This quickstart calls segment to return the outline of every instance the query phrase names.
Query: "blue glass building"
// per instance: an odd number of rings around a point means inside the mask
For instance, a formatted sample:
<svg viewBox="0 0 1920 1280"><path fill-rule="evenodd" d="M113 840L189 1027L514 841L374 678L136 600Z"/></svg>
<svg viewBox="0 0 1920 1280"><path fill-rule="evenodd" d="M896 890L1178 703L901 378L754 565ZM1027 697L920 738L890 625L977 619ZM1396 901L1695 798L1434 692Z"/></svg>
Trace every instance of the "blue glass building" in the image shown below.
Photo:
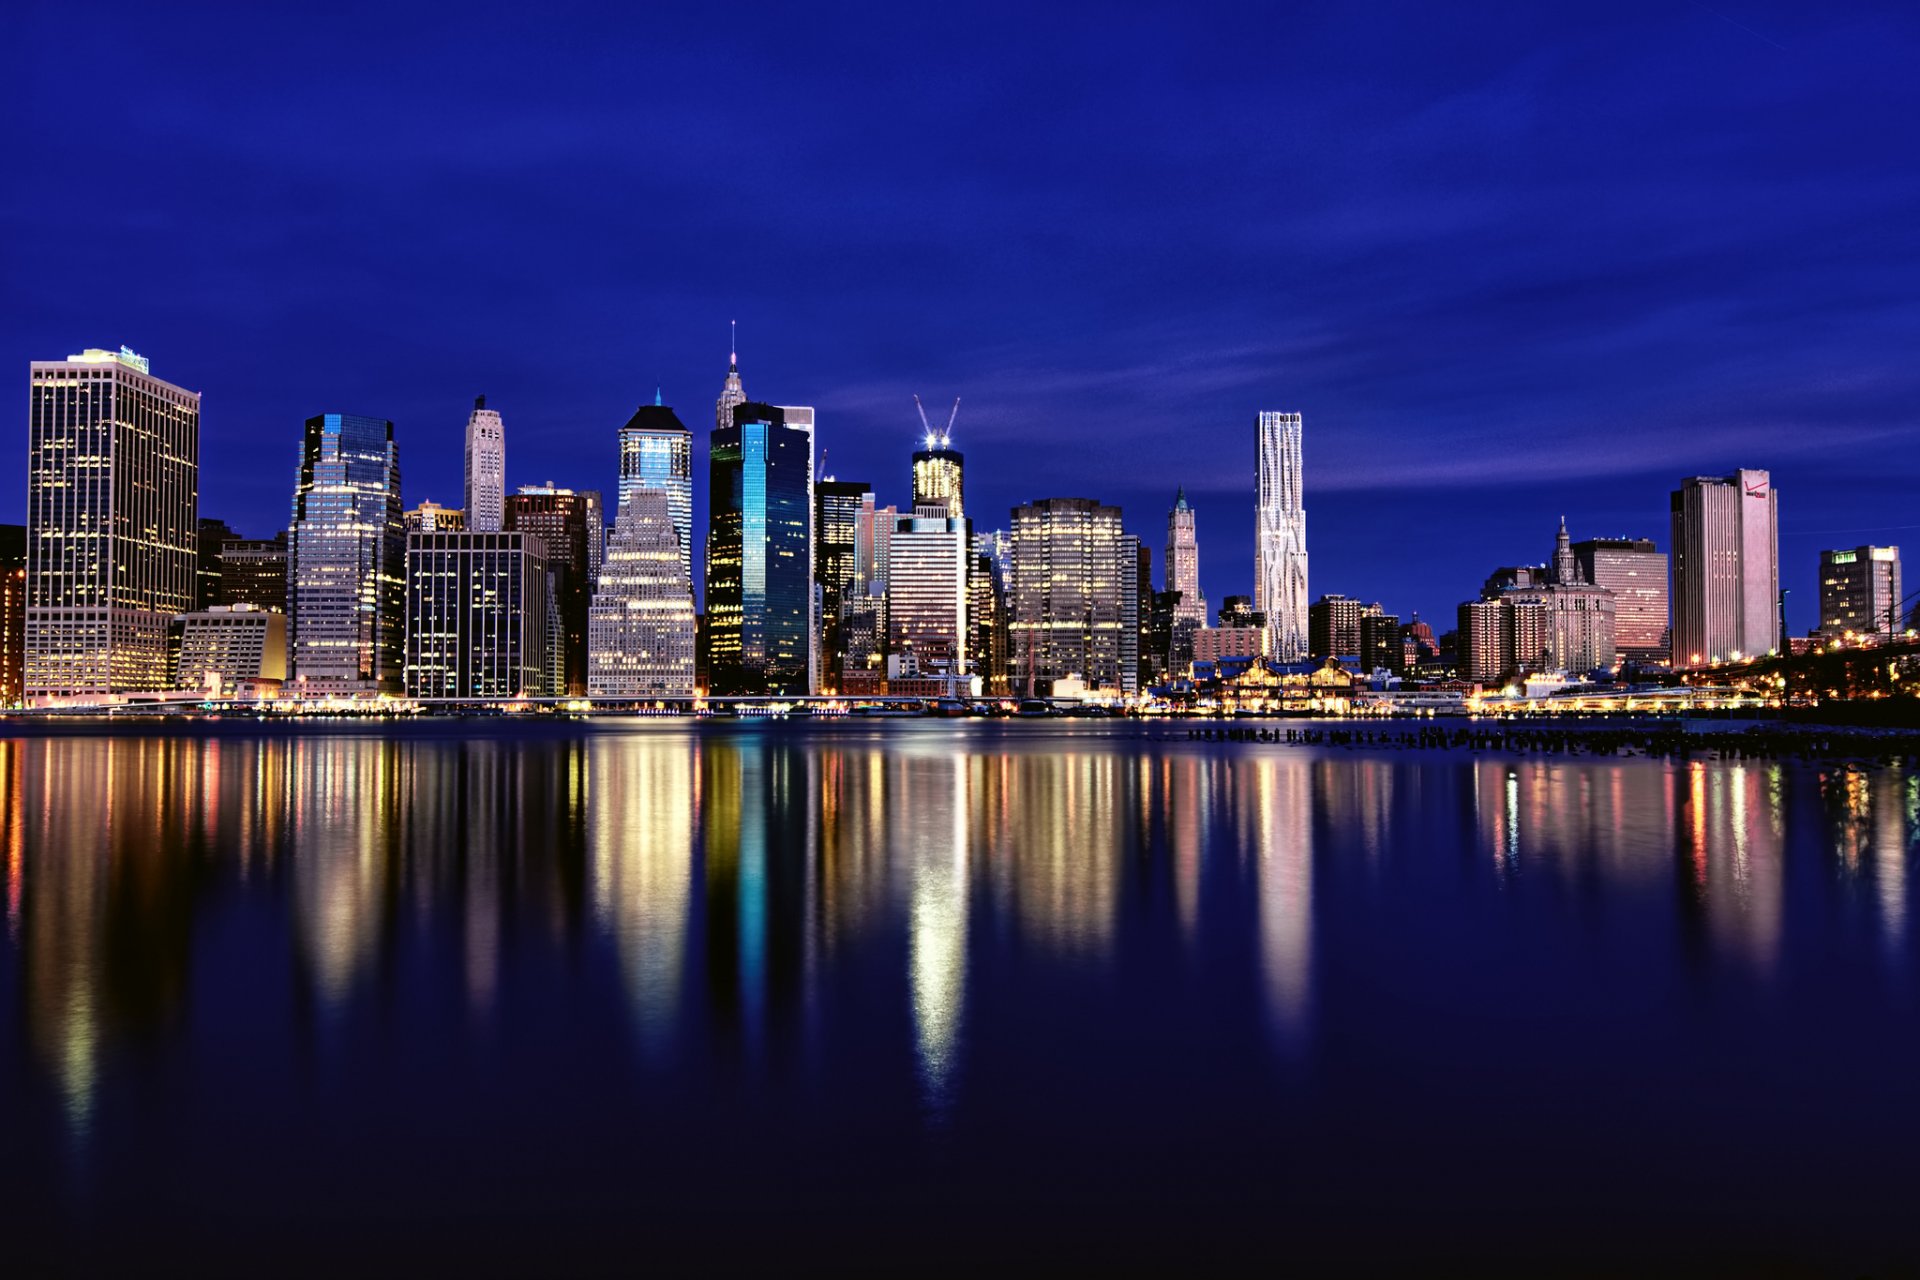
<svg viewBox="0 0 1920 1280"><path fill-rule="evenodd" d="M680 542L682 570L691 589L691 519L692 515L691 434L671 408L660 404L657 394L655 404L640 406L619 432L619 504L623 507L633 492L644 487L666 493L670 518Z"/></svg>
<svg viewBox="0 0 1920 1280"><path fill-rule="evenodd" d="M289 536L288 591L290 679L313 690L400 693L403 673L402 632L405 601L405 539L397 449L391 421L327 413L306 420Z"/></svg>
<svg viewBox="0 0 1920 1280"><path fill-rule="evenodd" d="M733 424L715 428L710 447L710 521L706 560L706 598L711 692L718 694L805 694L813 691L815 630L813 624L813 410L779 407L749 401L733 407Z"/></svg>

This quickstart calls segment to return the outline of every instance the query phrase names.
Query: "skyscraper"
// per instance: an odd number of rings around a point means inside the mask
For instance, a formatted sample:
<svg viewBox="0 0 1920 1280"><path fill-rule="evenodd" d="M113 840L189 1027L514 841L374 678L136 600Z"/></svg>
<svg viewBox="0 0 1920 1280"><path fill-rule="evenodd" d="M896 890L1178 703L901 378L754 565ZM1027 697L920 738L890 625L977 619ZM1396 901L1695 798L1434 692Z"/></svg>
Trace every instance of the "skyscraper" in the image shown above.
<svg viewBox="0 0 1920 1280"><path fill-rule="evenodd" d="M1137 619L1127 606L1130 600L1137 611L1137 541L1124 533L1121 509L1079 497L1036 500L1012 510L1012 580L1009 623L1013 655L1012 683L1019 692L1032 693L1039 685L1074 673L1090 685L1133 693L1137 686Z"/></svg>
<svg viewBox="0 0 1920 1280"><path fill-rule="evenodd" d="M733 408L734 423L714 430L710 451L710 519L706 559L706 604L710 677L715 694L804 694L813 691L815 649L812 533L813 410L783 407L744 401Z"/></svg>
<svg viewBox="0 0 1920 1280"><path fill-rule="evenodd" d="M1303 500L1302 417L1299 413L1263 412L1258 417L1257 461L1255 609L1265 613L1270 634L1269 653L1282 662L1298 661L1308 655L1308 567Z"/></svg>
<svg viewBox="0 0 1920 1280"><path fill-rule="evenodd" d="M921 417L924 430L923 447L914 452L912 460L913 507L945 507L947 516L964 519L964 455L951 447L951 417L945 428L938 430L931 427L922 408ZM959 402L956 398L954 409L956 416Z"/></svg>
<svg viewBox="0 0 1920 1280"><path fill-rule="evenodd" d="M547 570L555 576L554 590L560 646L559 686L568 695L582 695L587 689L587 616L593 592L591 547L595 532L604 528L598 491L578 492L549 483L541 486L522 486L505 501L506 529L535 535L542 543Z"/></svg>
<svg viewBox="0 0 1920 1280"><path fill-rule="evenodd" d="M1642 664L1664 664L1668 661L1669 597L1669 570L1667 556L1649 539L1584 539L1571 547L1580 575L1589 583L1614 593L1616 663L1630 661Z"/></svg>
<svg viewBox="0 0 1920 1280"><path fill-rule="evenodd" d="M548 571L540 538L527 532L420 532L407 535L405 686L409 697L493 698L547 695L552 687Z"/></svg>
<svg viewBox="0 0 1920 1280"><path fill-rule="evenodd" d="M465 456L465 504L467 529L476 532L497 532L504 528L505 469L504 464L504 427L500 413L486 408L486 397L478 396L467 426Z"/></svg>
<svg viewBox="0 0 1920 1280"><path fill-rule="evenodd" d="M695 692L695 618L690 588L681 573L681 550L667 490L636 488L621 504L589 614L587 691L593 697L686 697Z"/></svg>
<svg viewBox="0 0 1920 1280"><path fill-rule="evenodd" d="M226 604L247 604L284 613L287 606L288 536L283 530L268 540L229 540L223 545L220 555L221 598Z"/></svg>
<svg viewBox="0 0 1920 1280"><path fill-rule="evenodd" d="M221 567L221 556L224 545L229 541L238 540L240 535L223 520L201 517L197 524L197 537L196 608L203 609L227 602L222 592Z"/></svg>
<svg viewBox="0 0 1920 1280"><path fill-rule="evenodd" d="M1196 516L1181 487L1177 491L1175 503L1169 513L1165 563L1165 590L1181 593L1174 610L1174 620L1200 626L1207 625L1208 614L1199 579Z"/></svg>
<svg viewBox="0 0 1920 1280"><path fill-rule="evenodd" d="M392 422L351 415L325 414L306 420L289 533L288 596L291 678L311 688L349 692L400 692L403 674L402 636L407 593L400 469Z"/></svg>
<svg viewBox="0 0 1920 1280"><path fill-rule="evenodd" d="M859 535L862 512L872 510L871 486L861 482L842 482L828 477L815 484L815 580L820 592L822 685L838 690L845 656L843 635L844 613L856 594L860 593Z"/></svg>
<svg viewBox="0 0 1920 1280"><path fill-rule="evenodd" d="M730 322L730 366L716 404L716 432L730 429L734 422L733 412L736 407L746 402L747 398L737 362L737 327Z"/></svg>
<svg viewBox="0 0 1920 1280"><path fill-rule="evenodd" d="M1323 659L1329 656L1354 656L1360 653L1360 620L1366 610L1360 600L1338 594L1328 594L1309 605L1307 657Z"/></svg>
<svg viewBox="0 0 1920 1280"><path fill-rule="evenodd" d="M0 706L17 704L24 697L24 648L26 581L26 531L24 525L0 525Z"/></svg>
<svg viewBox="0 0 1920 1280"><path fill-rule="evenodd" d="M692 507L691 434L671 408L663 405L657 392L654 404L640 406L619 431L619 504L623 504L639 489L653 489L664 492L679 544L682 572L691 586ZM739 388L737 370L729 374L728 392L722 395L722 404Z"/></svg>
<svg viewBox="0 0 1920 1280"><path fill-rule="evenodd" d="M1698 667L1736 655L1753 656L1777 650L1782 642L1778 625L1777 495L1765 470L1740 470L1726 477L1690 477L1670 496L1673 597L1672 661L1675 669Z"/></svg>
<svg viewBox="0 0 1920 1280"><path fill-rule="evenodd" d="M199 396L152 376L148 361L123 347L117 353L92 348L61 361L31 362L24 680L27 696L112 693L162 688L167 680L168 631L172 618L193 607L196 591Z"/></svg>
<svg viewBox="0 0 1920 1280"><path fill-rule="evenodd" d="M1884 637L1903 628L1904 622L1897 609L1904 597L1899 548L1867 545L1845 550L1827 550L1820 552L1820 632L1828 637L1874 635Z"/></svg>
<svg viewBox="0 0 1920 1280"><path fill-rule="evenodd" d="M900 518L892 537L887 570L889 653L913 653L916 668L922 675L937 672L960 674L966 670L968 567L970 552L964 519L918 514Z"/></svg>

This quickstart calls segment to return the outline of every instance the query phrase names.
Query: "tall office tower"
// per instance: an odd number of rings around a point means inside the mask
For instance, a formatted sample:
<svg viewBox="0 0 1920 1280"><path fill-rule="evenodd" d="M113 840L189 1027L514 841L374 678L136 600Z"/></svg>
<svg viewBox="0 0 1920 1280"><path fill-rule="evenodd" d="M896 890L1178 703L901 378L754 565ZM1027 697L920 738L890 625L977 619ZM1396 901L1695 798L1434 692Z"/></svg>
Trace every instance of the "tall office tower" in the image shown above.
<svg viewBox="0 0 1920 1280"><path fill-rule="evenodd" d="M24 679L27 696L112 693L162 688L166 682L169 623L195 602L199 396L152 376L148 361L123 347L117 353L90 348L63 361L31 362Z"/></svg>
<svg viewBox="0 0 1920 1280"><path fill-rule="evenodd" d="M1328 594L1311 604L1308 613L1308 643L1307 656L1317 660L1332 656L1354 656L1360 653L1360 621L1366 609L1360 600L1337 594Z"/></svg>
<svg viewBox="0 0 1920 1280"><path fill-rule="evenodd" d="M1601 539L1574 542L1571 547L1578 575L1588 583L1612 592L1614 599L1615 646L1614 664L1631 661L1643 665L1660 665L1668 662L1669 596L1668 559L1650 539Z"/></svg>
<svg viewBox="0 0 1920 1280"><path fill-rule="evenodd" d="M871 511L873 498L869 484L827 478L815 483L815 581L820 595L822 687L837 691L846 653L843 636L844 612L856 594L864 594L859 553L859 538L862 513Z"/></svg>
<svg viewBox="0 0 1920 1280"><path fill-rule="evenodd" d="M696 624L690 588L683 575L681 549L669 490L642 487L629 494L620 507L590 611L588 626L588 694L606 698L689 697L695 693Z"/></svg>
<svg viewBox="0 0 1920 1280"><path fill-rule="evenodd" d="M1089 499L1057 498L1034 501L1012 510L1012 577L1010 622L1013 656L1012 682L1018 691L1030 694L1042 683L1077 673L1090 685L1135 692L1137 671L1134 661L1122 657L1134 649L1137 620L1126 611L1125 601L1134 596L1137 564L1133 541L1123 531L1121 510Z"/></svg>
<svg viewBox="0 0 1920 1280"><path fill-rule="evenodd" d="M976 536L969 559L967 616L967 653L975 672L980 676L983 691L990 695L1003 696L1009 693L1009 639L1007 613L1006 580L995 557L978 552L979 540Z"/></svg>
<svg viewBox="0 0 1920 1280"><path fill-rule="evenodd" d="M587 542L587 577L590 590L597 590L599 575L604 562L606 538L608 530L604 500L600 490L582 490L579 495L584 504Z"/></svg>
<svg viewBox="0 0 1920 1280"><path fill-rule="evenodd" d="M1257 463L1255 608L1265 613L1270 634L1269 653L1282 662L1297 661L1308 656L1308 567L1303 500L1302 419L1300 413L1260 412L1258 422Z"/></svg>
<svg viewBox="0 0 1920 1280"><path fill-rule="evenodd" d="M1181 597L1175 608L1175 619L1205 627L1208 617L1206 603L1199 580L1196 517L1181 487L1177 491L1175 503L1169 513L1164 575L1166 590L1179 592Z"/></svg>
<svg viewBox="0 0 1920 1280"><path fill-rule="evenodd" d="M1396 675L1404 674L1406 664L1399 616L1383 612L1376 606L1359 618L1357 653L1360 671L1367 673L1384 670Z"/></svg>
<svg viewBox="0 0 1920 1280"><path fill-rule="evenodd" d="M1160 652L1156 661L1151 636L1153 603L1155 596L1152 578L1151 559L1151 548L1136 539L1136 563L1137 567L1135 599L1136 632L1135 646L1138 657L1138 686L1143 688L1159 680L1164 671L1165 651Z"/></svg>
<svg viewBox="0 0 1920 1280"><path fill-rule="evenodd" d="M710 516L706 558L706 608L711 689L715 694L805 694L812 691L814 636L812 574L812 475L814 454L811 410L789 409L748 401L734 407L734 424L714 431L710 448Z"/></svg>
<svg viewBox="0 0 1920 1280"><path fill-rule="evenodd" d="M550 658L548 572L539 537L519 531L414 533L407 535L405 683L409 698L498 698L546 696L551 688L548 664Z"/></svg>
<svg viewBox="0 0 1920 1280"><path fill-rule="evenodd" d="M1784 642L1778 627L1777 495L1767 471L1744 469L1724 477L1691 477L1671 494L1672 609L1672 665L1679 670L1734 657L1758 655L1778 650Z"/></svg>
<svg viewBox="0 0 1920 1280"><path fill-rule="evenodd" d="M559 638L560 663L554 673L559 676L562 691L574 697L587 692L588 611L593 593L591 547L603 517L597 491L578 492L549 483L541 486L522 486L505 500L505 529L535 535L542 543L547 570L554 575L554 614L550 617Z"/></svg>
<svg viewBox="0 0 1920 1280"><path fill-rule="evenodd" d="M951 447L951 418L945 429L937 430L928 425L923 408L920 414L925 431L922 448L914 452L912 459L913 503L914 508L945 506L947 516L964 518L964 455Z"/></svg>
<svg viewBox="0 0 1920 1280"><path fill-rule="evenodd" d="M466 527L473 532L498 532L504 528L505 471L504 460L504 427L500 413L486 408L485 395L477 397L467 426L465 449L465 501Z"/></svg>
<svg viewBox="0 0 1920 1280"><path fill-rule="evenodd" d="M391 421L327 413L306 420L289 534L288 595L291 679L317 691L399 693L405 664L402 643L407 596L406 534L403 523L398 453Z"/></svg>
<svg viewBox="0 0 1920 1280"><path fill-rule="evenodd" d="M737 362L737 327L730 322L730 366L716 404L716 431L730 430L734 424L734 409L748 401Z"/></svg>
<svg viewBox="0 0 1920 1280"><path fill-rule="evenodd" d="M196 607L203 609L226 602L222 593L221 556L224 545L229 541L238 540L241 536L222 520L203 518L197 521Z"/></svg>
<svg viewBox="0 0 1920 1280"><path fill-rule="evenodd" d="M24 525L0 525L0 706L18 704L24 696L24 644L26 597L26 530Z"/></svg>
<svg viewBox="0 0 1920 1280"><path fill-rule="evenodd" d="M246 604L283 613L287 605L288 538L284 530L267 540L234 539L226 542L220 552L220 599L229 605Z"/></svg>
<svg viewBox="0 0 1920 1280"><path fill-rule="evenodd" d="M406 510L403 514L403 524L406 532L457 532L466 531L466 512L461 509L446 508L430 500L424 500L415 507Z"/></svg>
<svg viewBox="0 0 1920 1280"><path fill-rule="evenodd" d="M891 539L887 576L888 645L890 654L912 654L916 669L924 675L937 672L959 674L967 670L967 621L969 542L964 519L917 514L900 518Z"/></svg>
<svg viewBox="0 0 1920 1280"><path fill-rule="evenodd" d="M1847 550L1827 550L1820 552L1820 634L1832 637L1848 634L1887 636L1904 628L1898 607L1904 599L1899 548L1867 545Z"/></svg>
<svg viewBox="0 0 1920 1280"><path fill-rule="evenodd" d="M1459 674L1462 679L1484 683L1498 680L1513 668L1511 623L1504 617L1512 611L1498 599L1480 599L1460 604L1458 611L1458 634L1462 650Z"/></svg>
<svg viewBox="0 0 1920 1280"><path fill-rule="evenodd" d="M680 545L682 569L691 587L692 508L691 433L671 408L663 405L657 392L654 404L640 406L619 431L619 504L623 504L639 489L655 489L665 493ZM737 370L729 375L729 391L720 398L723 406L730 407L727 396L739 390Z"/></svg>

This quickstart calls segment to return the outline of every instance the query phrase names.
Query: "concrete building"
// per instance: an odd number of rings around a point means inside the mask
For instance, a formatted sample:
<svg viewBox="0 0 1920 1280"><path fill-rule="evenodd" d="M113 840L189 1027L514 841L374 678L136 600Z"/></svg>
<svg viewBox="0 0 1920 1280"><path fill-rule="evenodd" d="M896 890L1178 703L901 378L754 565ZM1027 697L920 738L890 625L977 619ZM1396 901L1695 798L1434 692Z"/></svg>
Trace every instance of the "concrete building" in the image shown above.
<svg viewBox="0 0 1920 1280"><path fill-rule="evenodd" d="M227 602L222 592L221 553L226 542L239 539L240 535L223 520L203 517L197 521L196 550L196 610Z"/></svg>
<svg viewBox="0 0 1920 1280"><path fill-rule="evenodd" d="M406 662L402 643L408 588L398 454L391 421L328 413L306 420L289 537L289 679L311 692L400 693Z"/></svg>
<svg viewBox="0 0 1920 1280"><path fill-rule="evenodd" d="M1405 673L1406 662L1399 616L1385 612L1376 604L1362 614L1358 622L1356 654L1361 672L1368 673L1384 670L1397 675Z"/></svg>
<svg viewBox="0 0 1920 1280"><path fill-rule="evenodd" d="M557 611L551 620L558 623L561 661L551 674L559 677L557 693L577 697L587 690L587 614L594 590L594 548L604 537L604 511L599 491L576 491L549 483L539 486L524 486L504 500L505 529L535 535L544 549L547 569L554 577L554 601Z"/></svg>
<svg viewBox="0 0 1920 1280"><path fill-rule="evenodd" d="M1765 470L1745 469L1724 477L1695 477L1685 480L1670 498L1672 571L1672 664L1677 669L1698 667L1722 660L1766 654L1780 649L1777 535L1777 494Z"/></svg>
<svg viewBox="0 0 1920 1280"><path fill-rule="evenodd" d="M288 593L288 536L284 530L269 540L228 540L220 551L221 601L231 605L246 604L285 613Z"/></svg>
<svg viewBox="0 0 1920 1280"><path fill-rule="evenodd" d="M1270 633L1269 650L1278 661L1293 662L1308 657L1308 565L1303 498L1302 417L1299 413L1261 412L1258 420L1257 453L1255 608L1265 614Z"/></svg>
<svg viewBox="0 0 1920 1280"><path fill-rule="evenodd" d="M642 486L630 492L620 508L588 615L587 692L597 698L687 697L696 691L696 625L691 591L682 574L682 560L670 490Z"/></svg>
<svg viewBox="0 0 1920 1280"><path fill-rule="evenodd" d="M665 493L681 551L683 575L691 587L691 549L693 544L691 434L672 409L663 405L657 392L654 404L640 406L619 431L619 488L616 502L623 504L639 489L653 489ZM737 369L730 374L731 383L738 385Z"/></svg>
<svg viewBox="0 0 1920 1280"><path fill-rule="evenodd" d="M548 574L544 547L536 536L522 532L470 532L413 534L407 535L405 689L409 697L490 699L549 695L552 688Z"/></svg>
<svg viewBox="0 0 1920 1280"><path fill-rule="evenodd" d="M1013 509L1010 629L1013 655L1012 682L1017 692L1028 693L1069 675L1081 676L1089 687L1102 687L1130 694L1137 690L1137 541L1124 533L1121 509L1080 497L1038 500Z"/></svg>
<svg viewBox="0 0 1920 1280"><path fill-rule="evenodd" d="M1312 603L1308 609L1308 657L1317 660L1332 656L1353 657L1360 651L1360 620L1367 608L1360 600L1337 594L1329 594Z"/></svg>
<svg viewBox="0 0 1920 1280"><path fill-rule="evenodd" d="M1820 552L1820 634L1831 637L1872 635L1886 637L1905 628L1898 609L1904 597L1899 548L1865 545L1850 549Z"/></svg>
<svg viewBox="0 0 1920 1280"><path fill-rule="evenodd" d="M1669 661L1669 568L1667 555L1658 551L1652 539L1587 539L1571 544L1576 566L1586 581L1613 593L1615 625L1615 663L1632 662L1645 666L1664 665Z"/></svg>
<svg viewBox="0 0 1920 1280"><path fill-rule="evenodd" d="M283 611L245 603L215 606L183 615L176 620L178 658L171 684L178 689L231 691L244 682L272 682L275 686L285 679L287 670L287 620Z"/></svg>
<svg viewBox="0 0 1920 1280"><path fill-rule="evenodd" d="M706 610L712 691L718 694L807 694L817 689L813 578L813 410L743 401L734 407L734 423L715 430L710 450L710 517L706 561Z"/></svg>
<svg viewBox="0 0 1920 1280"><path fill-rule="evenodd" d="M1270 634L1266 627L1226 626L1197 628L1191 632L1192 654L1189 665L1196 662L1217 662L1232 658L1265 657ZM1174 673L1183 677L1187 672L1183 670Z"/></svg>
<svg viewBox="0 0 1920 1280"><path fill-rule="evenodd" d="M504 528L505 477L503 420L498 412L487 408L485 396L478 396L467 426L465 444L465 507L467 528L475 532L498 532Z"/></svg>
<svg viewBox="0 0 1920 1280"><path fill-rule="evenodd" d="M467 529L465 510L448 508L429 500L425 500L413 508L407 509L402 517L405 532L461 532Z"/></svg>
<svg viewBox="0 0 1920 1280"><path fill-rule="evenodd" d="M24 626L23 678L28 696L100 695L161 689L167 681L168 636L172 619L195 605L197 578L199 396L151 375L149 361L123 347L117 352L90 348L65 360L31 362L28 435L26 608Z"/></svg>
<svg viewBox="0 0 1920 1280"><path fill-rule="evenodd" d="M971 555L965 520L931 513L948 510L946 498L918 508L915 515L899 518L891 539L887 575L888 655L911 652L918 674L959 674L968 671L967 628L968 572Z"/></svg>
<svg viewBox="0 0 1920 1280"><path fill-rule="evenodd" d="M815 582L819 595L823 689L838 690L847 654L843 634L845 611L864 592L860 552L860 534L863 514L872 512L873 495L869 484L825 478L814 485L815 523Z"/></svg>

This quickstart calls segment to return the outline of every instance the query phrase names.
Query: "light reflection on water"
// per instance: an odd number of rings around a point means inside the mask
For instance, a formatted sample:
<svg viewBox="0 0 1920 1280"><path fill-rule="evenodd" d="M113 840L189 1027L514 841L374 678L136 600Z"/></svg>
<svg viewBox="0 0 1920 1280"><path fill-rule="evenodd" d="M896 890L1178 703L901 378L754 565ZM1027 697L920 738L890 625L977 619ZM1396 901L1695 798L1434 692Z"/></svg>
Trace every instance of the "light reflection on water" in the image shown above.
<svg viewBox="0 0 1920 1280"><path fill-rule="evenodd" d="M856 1040L873 1061L908 1061L923 1121L938 1128L1013 1105L970 1077L970 1063L1027 1051L978 1039L1011 1004L1130 990L1143 964L1219 1025L1247 1019L1278 1063L1312 1063L1334 1021L1394 1017L1327 973L1354 970L1405 908L1474 917L1476 929L1541 925L1574 904L1585 929L1616 927L1644 951L1672 947L1671 981L1763 981L1821 964L1835 937L1866 931L1896 977L1912 967L1906 905L1920 825L1920 780L1897 769L1260 749L1120 733L972 729L698 731L652 727L494 737L485 733L46 736L1 741L7 941L21 1039L77 1137L92 1132L104 1079L196 1051L197 948L238 913L253 922L246 963L288 975L266 1003L217 1016L296 1024L318 1045L423 969L450 975L423 1000L462 1009L469 1028L521 1026L504 992L533 982L581 1028L620 1023L639 1062L781 1070L788 1060L836 1061L836 1046ZM619 1001L608 1006L587 976L603 956ZM1462 969L1453 990L1472 1004L1476 971Z"/></svg>

